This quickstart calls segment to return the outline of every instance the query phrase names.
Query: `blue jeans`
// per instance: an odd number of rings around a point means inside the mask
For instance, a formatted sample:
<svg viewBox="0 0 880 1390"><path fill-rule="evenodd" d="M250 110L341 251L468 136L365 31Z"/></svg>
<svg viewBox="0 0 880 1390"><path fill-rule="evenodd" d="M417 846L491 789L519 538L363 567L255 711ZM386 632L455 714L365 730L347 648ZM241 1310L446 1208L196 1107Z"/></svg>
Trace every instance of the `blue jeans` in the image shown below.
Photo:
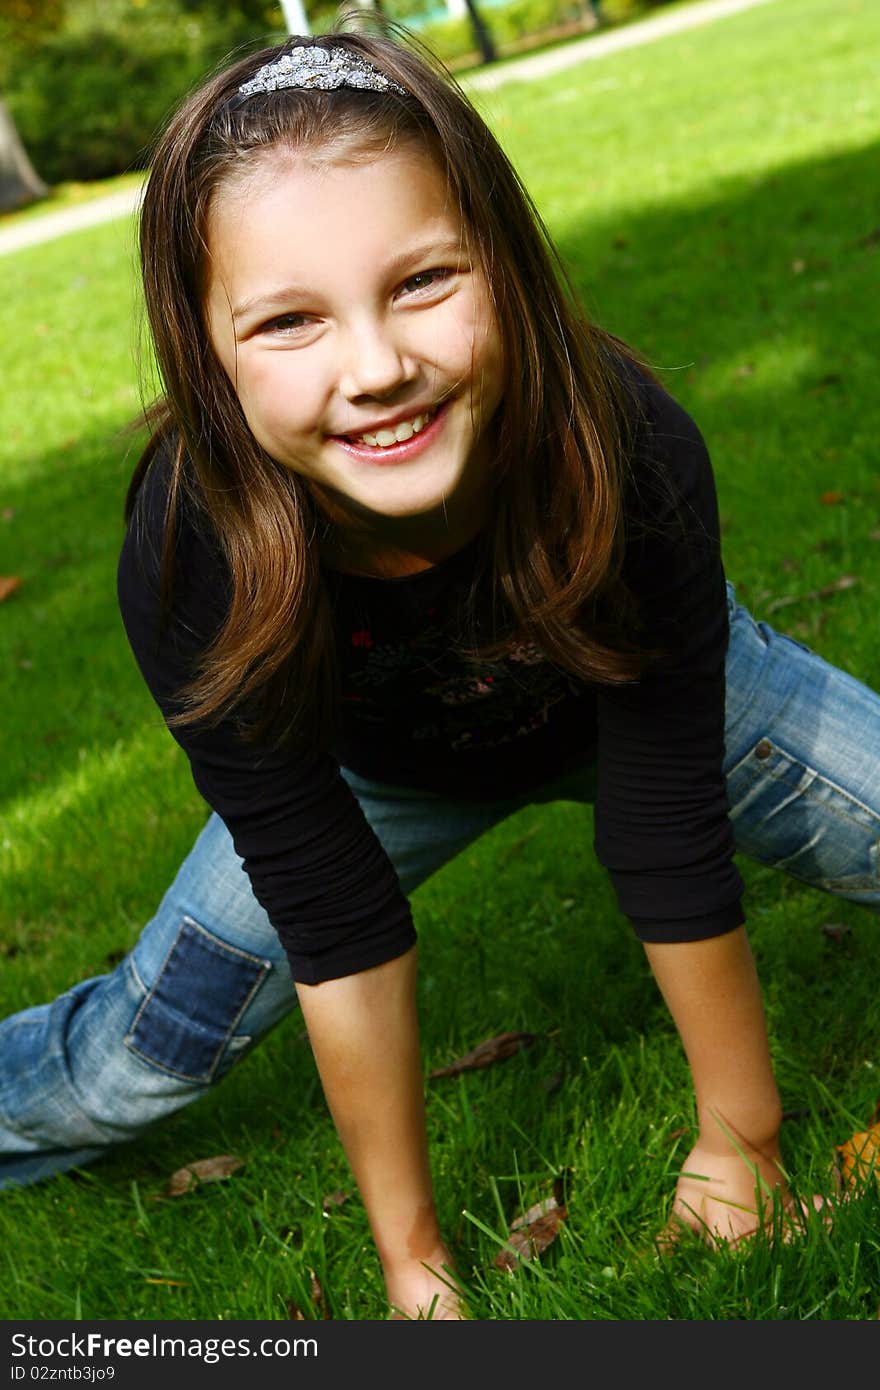
<svg viewBox="0 0 880 1390"><path fill-rule="evenodd" d="M112 974L84 981L51 1003L28 1009L0 1023L0 1187L31 1182L89 1161L206 1092L295 1005L296 996L279 940L253 895L224 825L213 815L133 950ZM880 696L791 640L752 620L728 588L731 634L727 663L725 772L738 849L814 885L880 912ZM593 771L580 768L523 799L470 803L368 782L345 773L408 893L481 834L528 802L593 800Z"/></svg>

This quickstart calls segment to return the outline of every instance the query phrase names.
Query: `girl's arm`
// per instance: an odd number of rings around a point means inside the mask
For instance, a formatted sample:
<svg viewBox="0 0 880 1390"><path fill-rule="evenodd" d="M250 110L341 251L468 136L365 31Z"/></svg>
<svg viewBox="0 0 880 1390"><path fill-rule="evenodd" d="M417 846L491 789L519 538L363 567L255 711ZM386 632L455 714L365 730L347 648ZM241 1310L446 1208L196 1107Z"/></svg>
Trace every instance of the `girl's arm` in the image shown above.
<svg viewBox="0 0 880 1390"><path fill-rule="evenodd" d="M451 1259L442 1241L436 1217L428 1157L415 995L416 948L399 957L360 973L314 985L297 984L297 991L327 1101L365 1205L393 1307L407 1317L456 1318L460 1316L456 1294L449 1288Z"/></svg>
<svg viewBox="0 0 880 1390"><path fill-rule="evenodd" d="M759 1206L764 1206L763 1219L771 1217L770 1191L778 1187L784 1202L787 1198L779 1146L781 1104L772 1068L764 1013L756 969L744 926L732 932L700 941L644 945L649 963L681 1037L693 1078L698 1116L698 1139L687 1159L678 1182L673 1209L672 1226L680 1222L711 1239L737 1239L754 1231L761 1221Z"/></svg>

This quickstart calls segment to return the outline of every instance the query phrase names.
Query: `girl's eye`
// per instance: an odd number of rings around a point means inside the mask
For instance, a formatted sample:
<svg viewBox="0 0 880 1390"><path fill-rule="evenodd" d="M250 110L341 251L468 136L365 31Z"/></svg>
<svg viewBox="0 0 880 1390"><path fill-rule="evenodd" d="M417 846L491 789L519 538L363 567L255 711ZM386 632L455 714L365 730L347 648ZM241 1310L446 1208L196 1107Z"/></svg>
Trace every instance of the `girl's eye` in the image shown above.
<svg viewBox="0 0 880 1390"><path fill-rule="evenodd" d="M452 276L453 272L447 268L432 268L432 269L417 273L405 281L402 286L402 294L414 294L425 293L437 287Z"/></svg>
<svg viewBox="0 0 880 1390"><path fill-rule="evenodd" d="M314 320L308 315L303 313L289 313L277 317L264 325L263 332L285 336L291 336L310 326Z"/></svg>

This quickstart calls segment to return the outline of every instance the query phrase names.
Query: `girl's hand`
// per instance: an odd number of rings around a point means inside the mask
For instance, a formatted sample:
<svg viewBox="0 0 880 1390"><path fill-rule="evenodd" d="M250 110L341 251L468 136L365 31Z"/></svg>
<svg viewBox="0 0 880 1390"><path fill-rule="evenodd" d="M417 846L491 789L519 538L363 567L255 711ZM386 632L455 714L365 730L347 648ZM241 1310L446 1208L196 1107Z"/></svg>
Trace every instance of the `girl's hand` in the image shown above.
<svg viewBox="0 0 880 1390"><path fill-rule="evenodd" d="M710 1146L698 1140L685 1161L677 1184L671 1217L659 1239L661 1248L669 1248L685 1231L692 1230L712 1246L724 1241L733 1245L754 1235L758 1229L772 1230L775 1210L781 1202L784 1215L784 1239L789 1239L801 1229L808 1210L808 1204L796 1202L788 1190L777 1147L765 1153L753 1150L719 1155L716 1145ZM815 1196L811 1203L817 1211L824 1205L822 1197Z"/></svg>
<svg viewBox="0 0 880 1390"><path fill-rule="evenodd" d="M440 1245L429 1259L414 1261L385 1270L385 1281L391 1307L390 1320L460 1320L465 1318L454 1276L452 1259L447 1249Z"/></svg>

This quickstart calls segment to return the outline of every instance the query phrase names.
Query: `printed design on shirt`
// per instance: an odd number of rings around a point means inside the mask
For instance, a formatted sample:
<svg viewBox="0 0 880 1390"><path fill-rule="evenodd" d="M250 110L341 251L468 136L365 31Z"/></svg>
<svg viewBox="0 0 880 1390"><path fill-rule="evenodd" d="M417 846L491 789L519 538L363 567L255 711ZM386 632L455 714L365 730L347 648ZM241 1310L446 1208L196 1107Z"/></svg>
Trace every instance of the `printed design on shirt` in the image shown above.
<svg viewBox="0 0 880 1390"><path fill-rule="evenodd" d="M384 724L396 735L422 744L435 743L456 751L494 747L526 737L548 723L553 708L572 695L583 695L583 689L574 679L549 663L535 644L520 643L501 661L474 664L451 648L440 627L430 621L418 632L383 643L368 626L351 629L347 668L343 675L343 706L349 720L356 724Z"/></svg>

